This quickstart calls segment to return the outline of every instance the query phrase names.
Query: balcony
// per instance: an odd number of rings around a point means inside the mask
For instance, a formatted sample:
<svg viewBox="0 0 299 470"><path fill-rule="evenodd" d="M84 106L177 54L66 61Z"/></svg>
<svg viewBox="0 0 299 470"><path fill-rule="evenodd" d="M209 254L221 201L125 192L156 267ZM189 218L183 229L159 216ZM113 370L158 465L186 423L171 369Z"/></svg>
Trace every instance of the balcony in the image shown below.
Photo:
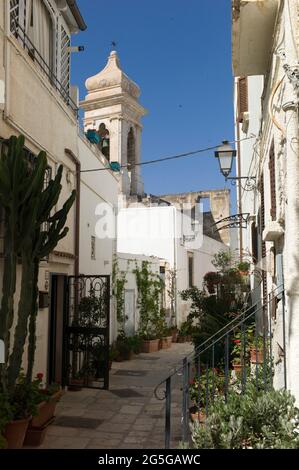
<svg viewBox="0 0 299 470"><path fill-rule="evenodd" d="M272 45L272 41L276 17L279 1L277 0L233 0L232 27L232 52L233 72L235 76L239 76L262 75L266 73L269 62L269 57Z"/></svg>
<svg viewBox="0 0 299 470"><path fill-rule="evenodd" d="M65 104L69 107L76 117L78 116L78 108L77 104L70 96L70 89L68 83L62 84L59 80L54 72L54 67L50 66L44 59L25 32L21 25L15 22L12 23L13 29L12 27L11 32L18 42L28 54L31 60L35 63L37 67L47 78L52 87L53 87L62 99Z"/></svg>

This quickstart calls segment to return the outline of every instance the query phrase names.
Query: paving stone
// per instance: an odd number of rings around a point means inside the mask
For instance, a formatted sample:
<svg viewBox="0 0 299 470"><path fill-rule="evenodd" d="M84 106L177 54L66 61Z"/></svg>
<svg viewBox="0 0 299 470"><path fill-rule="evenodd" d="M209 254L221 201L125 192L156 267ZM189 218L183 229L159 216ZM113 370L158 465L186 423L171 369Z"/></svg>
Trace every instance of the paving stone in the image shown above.
<svg viewBox="0 0 299 470"><path fill-rule="evenodd" d="M114 363L112 373L110 377L110 390L90 389L84 389L80 392L67 392L59 403L56 410L58 417L94 420L98 420L96 428L65 427L53 425L49 427L44 443L40 448L53 448L130 449L164 449L165 402L157 400L154 395L154 389L159 382L167 377L168 371L193 349L189 344L174 344L171 349L147 355L148 359L142 359L141 355L128 362ZM181 378L172 382L172 447L177 449L181 436L181 390ZM140 374L140 370L146 372ZM128 375L126 371L131 371Z"/></svg>

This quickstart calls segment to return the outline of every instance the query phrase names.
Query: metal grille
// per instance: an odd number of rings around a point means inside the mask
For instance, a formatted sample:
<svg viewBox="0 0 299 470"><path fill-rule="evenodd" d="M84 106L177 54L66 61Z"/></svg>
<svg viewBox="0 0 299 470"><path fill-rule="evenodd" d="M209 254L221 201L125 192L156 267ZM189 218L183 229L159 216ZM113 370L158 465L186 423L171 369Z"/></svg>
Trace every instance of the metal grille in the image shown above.
<svg viewBox="0 0 299 470"><path fill-rule="evenodd" d="M20 10L19 0L10 0L10 30L13 35L17 37L18 26L19 22Z"/></svg>
<svg viewBox="0 0 299 470"><path fill-rule="evenodd" d="M103 388L108 389L109 385L109 349L110 295L110 276L87 276L81 275L79 276L71 276L68 280L68 299L66 309L67 324L65 337L66 362L65 366L68 386L72 384L74 380L80 380L83 386L91 388Z"/></svg>
<svg viewBox="0 0 299 470"><path fill-rule="evenodd" d="M60 80L63 88L68 95L69 93L70 71L70 54L69 50L70 44L70 38L62 25L61 27L61 80Z"/></svg>

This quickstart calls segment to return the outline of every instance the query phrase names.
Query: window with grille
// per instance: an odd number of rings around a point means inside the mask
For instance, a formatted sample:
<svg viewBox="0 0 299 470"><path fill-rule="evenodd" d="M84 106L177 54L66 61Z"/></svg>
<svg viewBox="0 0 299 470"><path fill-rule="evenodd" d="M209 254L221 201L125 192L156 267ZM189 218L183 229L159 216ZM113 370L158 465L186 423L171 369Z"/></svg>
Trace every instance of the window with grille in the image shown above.
<svg viewBox="0 0 299 470"><path fill-rule="evenodd" d="M243 114L248 111L248 86L247 77L240 77L238 81L238 120L239 122L243 122Z"/></svg>
<svg viewBox="0 0 299 470"><path fill-rule="evenodd" d="M272 140L272 142L269 155L269 165L270 181L270 185L271 199L270 197L271 203L271 207L270 211L272 220L276 220L276 194L275 173L275 156L274 147L274 143Z"/></svg>
<svg viewBox="0 0 299 470"><path fill-rule="evenodd" d="M66 94L67 97L69 94L70 70L70 53L69 49L70 45L70 38L62 25L61 28L61 75L60 80L62 89L61 91Z"/></svg>

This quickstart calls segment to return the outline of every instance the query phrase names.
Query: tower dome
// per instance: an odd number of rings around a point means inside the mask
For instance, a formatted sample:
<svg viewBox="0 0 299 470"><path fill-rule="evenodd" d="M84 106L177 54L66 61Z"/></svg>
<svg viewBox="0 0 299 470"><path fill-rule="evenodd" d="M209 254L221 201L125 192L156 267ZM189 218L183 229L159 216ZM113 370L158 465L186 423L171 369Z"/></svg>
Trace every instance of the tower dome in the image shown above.
<svg viewBox="0 0 299 470"><path fill-rule="evenodd" d="M114 94L116 90L114 89L118 87L120 92L126 92L137 100L140 95L140 90L137 84L132 81L121 69L120 62L116 51L111 51L109 56L108 61L104 69L95 75L87 79L85 83L86 88L89 94L106 91L107 95L109 95L109 89Z"/></svg>

